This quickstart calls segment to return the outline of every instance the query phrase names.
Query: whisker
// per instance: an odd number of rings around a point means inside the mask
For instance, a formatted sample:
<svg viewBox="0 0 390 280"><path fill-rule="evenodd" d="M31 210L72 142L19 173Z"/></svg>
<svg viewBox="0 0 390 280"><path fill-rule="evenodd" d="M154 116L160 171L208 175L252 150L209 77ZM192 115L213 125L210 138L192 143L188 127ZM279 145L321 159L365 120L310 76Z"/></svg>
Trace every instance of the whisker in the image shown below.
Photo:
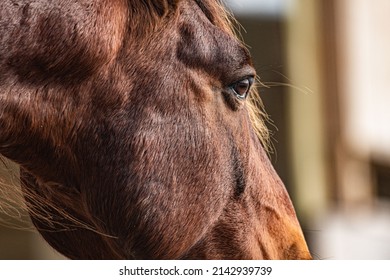
<svg viewBox="0 0 390 280"><path fill-rule="evenodd" d="M314 91L310 89L311 88L305 86L305 87L298 86L290 83L280 82L263 82L262 85L267 88L274 87L289 87L294 89L301 93L306 94L304 95L309 95L314 93Z"/></svg>

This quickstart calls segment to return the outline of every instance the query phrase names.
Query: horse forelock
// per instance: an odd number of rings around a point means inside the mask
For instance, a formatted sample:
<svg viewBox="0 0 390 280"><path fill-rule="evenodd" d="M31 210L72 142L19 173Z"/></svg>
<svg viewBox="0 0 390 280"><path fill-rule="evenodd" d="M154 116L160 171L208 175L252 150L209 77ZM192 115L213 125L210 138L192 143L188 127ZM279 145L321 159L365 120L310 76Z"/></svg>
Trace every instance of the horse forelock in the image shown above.
<svg viewBox="0 0 390 280"><path fill-rule="evenodd" d="M168 16L172 14L176 11L178 4L181 0L142 0L140 1L128 1L129 23L129 28L133 36L145 36L149 30L152 30Z"/></svg>

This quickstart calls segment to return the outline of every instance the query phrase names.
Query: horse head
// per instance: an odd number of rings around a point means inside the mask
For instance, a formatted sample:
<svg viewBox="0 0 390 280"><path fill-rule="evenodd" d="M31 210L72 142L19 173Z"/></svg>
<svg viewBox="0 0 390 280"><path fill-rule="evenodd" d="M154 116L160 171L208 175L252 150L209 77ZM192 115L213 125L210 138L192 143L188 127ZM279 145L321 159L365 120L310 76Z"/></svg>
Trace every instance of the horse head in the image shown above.
<svg viewBox="0 0 390 280"><path fill-rule="evenodd" d="M249 52L233 34L227 15L218 0L145 0L137 1L115 0L18 1L4 0L0 5L0 153L21 165L22 184L32 221L49 244L69 258L174 259L269 259L311 258L287 191L271 165L257 131L251 98L256 75ZM265 131L261 122L256 122L261 131Z"/></svg>

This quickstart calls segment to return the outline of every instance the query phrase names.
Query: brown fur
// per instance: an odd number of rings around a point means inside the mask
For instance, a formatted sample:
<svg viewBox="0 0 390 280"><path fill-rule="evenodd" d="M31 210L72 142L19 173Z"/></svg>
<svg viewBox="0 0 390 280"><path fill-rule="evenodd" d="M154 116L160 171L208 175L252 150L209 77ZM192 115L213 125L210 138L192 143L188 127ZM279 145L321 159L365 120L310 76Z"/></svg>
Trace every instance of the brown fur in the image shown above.
<svg viewBox="0 0 390 280"><path fill-rule="evenodd" d="M44 238L56 249L69 258L84 259L192 259L199 258L212 259L311 258L286 190L273 169L255 132L267 135L262 122L256 121L253 107L233 96L229 86L245 77L254 75L250 55L233 34L228 18L218 0L145 0L137 1L115 0L78 0L52 1L4 0L0 5L0 153L21 165L21 178L32 220Z"/></svg>

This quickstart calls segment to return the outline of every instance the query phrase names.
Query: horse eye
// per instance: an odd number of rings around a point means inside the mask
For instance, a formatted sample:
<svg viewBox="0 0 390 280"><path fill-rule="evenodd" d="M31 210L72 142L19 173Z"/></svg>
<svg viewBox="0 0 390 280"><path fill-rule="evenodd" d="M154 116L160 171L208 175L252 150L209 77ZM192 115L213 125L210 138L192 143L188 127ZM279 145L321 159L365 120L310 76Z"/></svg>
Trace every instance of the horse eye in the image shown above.
<svg viewBox="0 0 390 280"><path fill-rule="evenodd" d="M255 78L249 77L232 84L230 87L233 91L237 98L242 99L246 99L246 97L247 97L254 80L254 79Z"/></svg>

